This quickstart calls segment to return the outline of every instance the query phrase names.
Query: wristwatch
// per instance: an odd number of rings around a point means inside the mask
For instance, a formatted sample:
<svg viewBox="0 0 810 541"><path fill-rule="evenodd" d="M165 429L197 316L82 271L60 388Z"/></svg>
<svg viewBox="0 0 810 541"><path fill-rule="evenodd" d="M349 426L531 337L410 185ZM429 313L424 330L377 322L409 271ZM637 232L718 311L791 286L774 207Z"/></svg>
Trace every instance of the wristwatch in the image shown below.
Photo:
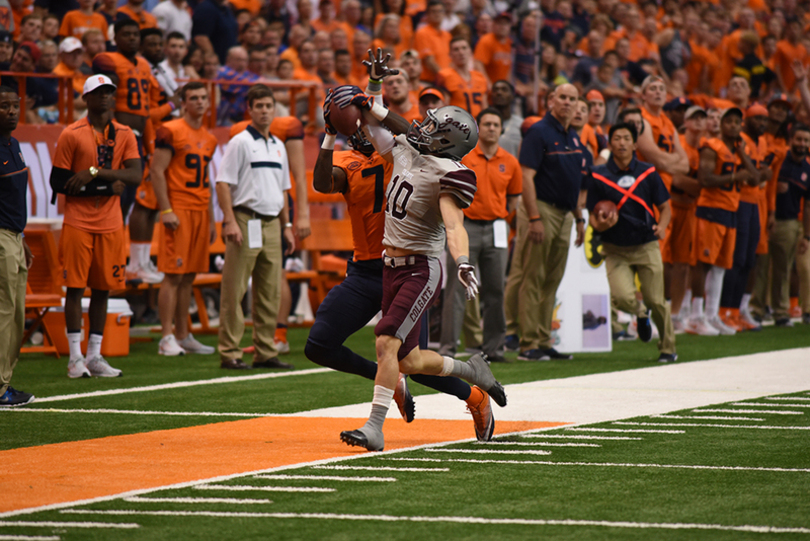
<svg viewBox="0 0 810 541"><path fill-rule="evenodd" d="M577 224L581 223L583 224L587 221L583 218L576 218L576 222Z"/></svg>
<svg viewBox="0 0 810 541"><path fill-rule="evenodd" d="M291 222L287 222L284 226L285 228L289 228L293 227L293 223Z"/></svg>
<svg viewBox="0 0 810 541"><path fill-rule="evenodd" d="M89 168L89 172L92 178L95 179L97 176L99 172L99 170L98 168L94 166L90 166Z"/></svg>

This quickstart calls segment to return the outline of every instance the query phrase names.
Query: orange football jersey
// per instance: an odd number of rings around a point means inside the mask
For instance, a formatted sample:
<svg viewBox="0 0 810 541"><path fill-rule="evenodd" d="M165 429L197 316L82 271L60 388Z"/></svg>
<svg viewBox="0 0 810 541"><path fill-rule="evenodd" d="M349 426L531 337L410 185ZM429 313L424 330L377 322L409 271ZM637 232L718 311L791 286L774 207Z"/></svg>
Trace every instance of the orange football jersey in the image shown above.
<svg viewBox="0 0 810 541"><path fill-rule="evenodd" d="M643 107L641 109L643 118L649 122L652 129L652 133L653 139L658 147L665 152L672 153L674 148L674 138L677 132L672 122L666 115L662 113L655 117ZM662 171L658 171L667 188L671 193L672 179L672 175Z"/></svg>
<svg viewBox="0 0 810 541"><path fill-rule="evenodd" d="M359 152L352 150L333 152L333 166L343 170L347 177L348 189L343 193L351 221L355 261L372 260L381 258L385 216L385 194L394 166L375 153L368 157Z"/></svg>
<svg viewBox="0 0 810 541"><path fill-rule="evenodd" d="M738 208L740 199L740 188L737 182L730 183L722 186L707 188L703 188L697 202L698 206L721 209L736 212ZM728 175L742 168L742 162L735 152L732 152L722 140L718 138L705 139L701 150L709 148L717 154L714 173L718 175Z"/></svg>
<svg viewBox="0 0 810 541"><path fill-rule="evenodd" d="M456 106L466 110L475 118L482 109L488 92L486 77L481 73L475 70L470 70L470 80L466 81L454 68L447 68L440 71L436 80L437 86L441 87L447 90L450 96L450 105Z"/></svg>
<svg viewBox="0 0 810 541"><path fill-rule="evenodd" d="M217 138L204 128L193 129L184 118L168 121L156 131L156 148L162 148L171 151L173 156L165 173L169 199L173 209L204 210L208 209L211 192L208 174L209 165L217 145Z"/></svg>
<svg viewBox="0 0 810 541"><path fill-rule="evenodd" d="M746 153L757 168L764 164L765 156L764 152L765 148L764 142L761 137L756 144L746 133L741 133L741 137L745 141L746 147ZM741 183L740 188L740 201L749 203L756 204L760 201L760 192L765 189L765 184L758 186L752 186L746 183Z"/></svg>
<svg viewBox="0 0 810 541"><path fill-rule="evenodd" d="M122 54L104 52L95 56L93 60L93 73L114 74L118 77L115 111L128 113L140 116L149 116L151 90L152 84L157 85L148 63L144 58L137 56L134 63Z"/></svg>

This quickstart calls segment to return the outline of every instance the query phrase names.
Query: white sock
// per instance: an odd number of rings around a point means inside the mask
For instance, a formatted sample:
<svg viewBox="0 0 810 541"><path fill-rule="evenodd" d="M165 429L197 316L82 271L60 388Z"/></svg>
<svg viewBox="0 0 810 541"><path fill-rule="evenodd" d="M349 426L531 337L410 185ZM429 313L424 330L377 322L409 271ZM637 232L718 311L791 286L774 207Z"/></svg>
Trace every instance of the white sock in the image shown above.
<svg viewBox="0 0 810 541"><path fill-rule="evenodd" d="M78 359L82 357L81 348L81 337L82 333L80 332L67 333L66 332L69 346L69 356L70 360L74 360Z"/></svg>
<svg viewBox="0 0 810 541"><path fill-rule="evenodd" d="M130 260L129 264L132 268L136 268L140 267L140 243L130 241Z"/></svg>
<svg viewBox="0 0 810 541"><path fill-rule="evenodd" d="M390 404L394 397L395 392L394 389L389 389L379 385L375 385L374 390L372 404L382 406L388 408Z"/></svg>
<svg viewBox="0 0 810 541"><path fill-rule="evenodd" d="M741 313L749 313L749 302L751 298L751 294L747 293L744 293L742 297L740 308Z"/></svg>
<svg viewBox="0 0 810 541"><path fill-rule="evenodd" d="M151 248L151 243L147 242L145 243L139 243L139 251L140 249L139 261L144 268L151 260L150 250Z"/></svg>
<svg viewBox="0 0 810 541"><path fill-rule="evenodd" d="M705 286L706 294L706 305L705 309L707 318L711 319L719 315L719 311L723 280L725 269L717 266L712 266L707 274Z"/></svg>
<svg viewBox="0 0 810 541"><path fill-rule="evenodd" d="M86 358L88 361L92 360L101 355L100 351L101 347L102 339L102 334L89 333L87 352Z"/></svg>
<svg viewBox="0 0 810 541"><path fill-rule="evenodd" d="M678 315L680 319L684 321L689 319L690 315L690 308L692 300L692 293L691 289L687 289L684 295L680 310Z"/></svg>
<svg viewBox="0 0 810 541"><path fill-rule="evenodd" d="M691 303L691 319L699 319L703 317L704 297L693 297Z"/></svg>
<svg viewBox="0 0 810 541"><path fill-rule="evenodd" d="M442 370L439 375L440 376L445 377L449 376L452 372L454 368L455 364L455 359L451 357L447 356L443 356L443 366Z"/></svg>

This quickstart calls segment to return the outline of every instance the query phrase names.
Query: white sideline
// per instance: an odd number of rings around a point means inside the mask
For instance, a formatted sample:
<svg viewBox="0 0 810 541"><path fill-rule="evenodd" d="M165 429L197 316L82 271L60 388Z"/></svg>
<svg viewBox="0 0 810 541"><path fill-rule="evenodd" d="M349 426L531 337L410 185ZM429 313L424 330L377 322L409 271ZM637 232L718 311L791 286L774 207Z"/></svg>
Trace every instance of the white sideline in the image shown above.
<svg viewBox="0 0 810 541"><path fill-rule="evenodd" d="M659 523L620 521L532 519L445 516L409 516L307 513L262 513L240 512L186 511L95 510L67 509L60 512L67 514L80 514L154 516L203 517L230 518L266 518L289 519L294 518L332 520L349 520L391 522L457 523L511 525L548 526L570 526L678 530L701 530L732 531L758 533L795 533L810 534L810 528L800 528L750 525L731 525L688 523Z"/></svg>

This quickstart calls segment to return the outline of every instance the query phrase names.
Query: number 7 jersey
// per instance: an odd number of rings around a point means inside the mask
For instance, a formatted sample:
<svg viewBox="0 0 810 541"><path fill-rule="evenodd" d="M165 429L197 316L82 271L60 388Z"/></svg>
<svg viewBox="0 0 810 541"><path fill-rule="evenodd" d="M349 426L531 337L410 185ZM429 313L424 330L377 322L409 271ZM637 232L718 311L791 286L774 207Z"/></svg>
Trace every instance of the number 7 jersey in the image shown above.
<svg viewBox="0 0 810 541"><path fill-rule="evenodd" d="M405 135L398 135L392 150L393 162L393 176L387 190L384 245L389 246L432 257L439 257L444 249L446 236L439 201L440 195L449 194L456 198L457 205L463 209L469 207L477 190L475 173L460 163L449 159L422 154L409 144Z"/></svg>
<svg viewBox="0 0 810 541"><path fill-rule="evenodd" d="M208 172L210 163L217 145L217 138L204 128L194 129L182 118L181 118L164 123L156 132L156 148L168 149L173 155L165 174L170 202L173 209L200 210L208 209L211 192Z"/></svg>

